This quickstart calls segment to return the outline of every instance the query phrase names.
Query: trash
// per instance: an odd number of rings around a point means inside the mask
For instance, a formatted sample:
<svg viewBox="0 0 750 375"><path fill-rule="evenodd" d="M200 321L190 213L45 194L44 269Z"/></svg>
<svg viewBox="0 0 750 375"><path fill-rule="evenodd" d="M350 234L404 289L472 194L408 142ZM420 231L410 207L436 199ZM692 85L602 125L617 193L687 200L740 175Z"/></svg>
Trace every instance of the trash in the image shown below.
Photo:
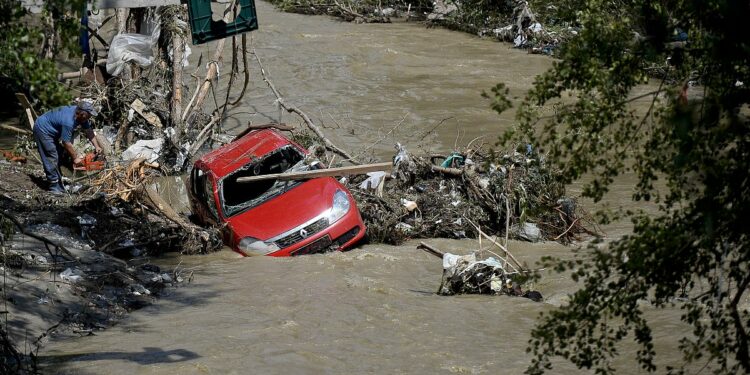
<svg viewBox="0 0 750 375"><path fill-rule="evenodd" d="M96 223L96 218L87 214L85 214L77 217L78 221L81 231L81 237L85 239L89 238L88 232Z"/></svg>
<svg viewBox="0 0 750 375"><path fill-rule="evenodd" d="M542 299L541 293L534 291L523 292L519 284L511 279L512 274L505 271L504 262L492 257L477 262L475 253L461 256L445 252L443 259L443 265L444 269L441 284L437 293L444 296L459 294L482 294L520 296L528 298L538 302Z"/></svg>
<svg viewBox="0 0 750 375"><path fill-rule="evenodd" d="M401 200L401 204L410 212L415 210L416 208L417 210L417 203L414 201L409 200L402 198Z"/></svg>
<svg viewBox="0 0 750 375"><path fill-rule="evenodd" d="M130 287L131 294L138 296L143 295L149 295L151 294L150 290L144 287L143 285L139 284L131 284Z"/></svg>
<svg viewBox="0 0 750 375"><path fill-rule="evenodd" d="M158 17L149 20L148 26L140 28L152 32L148 35L131 33L123 33L115 35L109 47L106 66L108 73L115 76L119 76L127 63L132 62L144 67L151 66L154 57L153 50L159 38L160 30Z"/></svg>
<svg viewBox="0 0 750 375"><path fill-rule="evenodd" d="M413 226L402 222L400 222L395 225L395 229L402 231L400 232L408 233L412 231L413 230Z"/></svg>
<svg viewBox="0 0 750 375"><path fill-rule="evenodd" d="M122 160L131 160L144 157L147 158L147 161L153 163L159 158L164 141L164 139L160 138L159 139L147 140L139 140L122 153Z"/></svg>
<svg viewBox="0 0 750 375"><path fill-rule="evenodd" d="M60 273L59 275L62 280L65 281L72 283L76 283L82 280L84 275L83 272L76 268L67 268L67 269Z"/></svg>
<svg viewBox="0 0 750 375"><path fill-rule="evenodd" d="M82 226L92 226L96 224L96 218L90 215L86 214L77 217L79 225Z"/></svg>
<svg viewBox="0 0 750 375"><path fill-rule="evenodd" d="M542 234L540 230L536 224L527 222L522 224L524 225L517 230L517 235L521 238L530 242L538 242L543 240Z"/></svg>
<svg viewBox="0 0 750 375"><path fill-rule="evenodd" d="M368 178L359 185L359 189L370 190L375 190L380 186L381 182L385 177L385 172L380 171L376 172L371 172L367 173Z"/></svg>

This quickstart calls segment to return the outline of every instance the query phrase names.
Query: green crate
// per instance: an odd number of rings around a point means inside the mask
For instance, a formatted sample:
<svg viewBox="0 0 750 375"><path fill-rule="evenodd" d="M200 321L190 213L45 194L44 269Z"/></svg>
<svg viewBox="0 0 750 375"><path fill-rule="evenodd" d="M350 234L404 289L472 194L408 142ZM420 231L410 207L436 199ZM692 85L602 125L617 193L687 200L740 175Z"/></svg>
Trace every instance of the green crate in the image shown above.
<svg viewBox="0 0 750 375"><path fill-rule="evenodd" d="M258 29L258 24L254 0L238 0L240 11L233 22L227 23L220 21L213 21L212 17L211 0L188 0L188 7L190 23L192 31L192 40L194 45L201 44L214 40L221 39L234 35Z"/></svg>

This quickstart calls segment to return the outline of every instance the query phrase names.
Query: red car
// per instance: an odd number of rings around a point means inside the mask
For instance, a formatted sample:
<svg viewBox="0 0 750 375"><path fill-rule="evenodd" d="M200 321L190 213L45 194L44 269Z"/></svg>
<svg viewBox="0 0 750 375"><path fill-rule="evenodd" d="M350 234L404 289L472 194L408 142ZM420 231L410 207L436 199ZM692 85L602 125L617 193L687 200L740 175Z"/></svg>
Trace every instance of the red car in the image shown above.
<svg viewBox="0 0 750 375"><path fill-rule="evenodd" d="M255 255L287 256L317 253L333 249L343 250L352 246L365 235L365 227L353 198L348 190L332 177L290 181L268 180L249 182L236 182L241 177L281 173L303 164L308 151L271 128L249 132L232 142L205 155L195 162L188 183L191 207L197 219L204 224L223 225L224 242L234 250L246 256Z"/></svg>

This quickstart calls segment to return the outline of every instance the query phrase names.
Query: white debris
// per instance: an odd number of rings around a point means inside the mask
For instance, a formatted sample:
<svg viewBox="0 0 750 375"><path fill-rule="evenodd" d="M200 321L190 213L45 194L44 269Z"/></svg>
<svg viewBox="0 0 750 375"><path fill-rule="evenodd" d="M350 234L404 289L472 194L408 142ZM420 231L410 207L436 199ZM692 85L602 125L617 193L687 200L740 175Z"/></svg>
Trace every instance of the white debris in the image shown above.
<svg viewBox="0 0 750 375"><path fill-rule="evenodd" d="M72 283L76 283L82 280L84 275L83 272L76 268L67 268L67 269L60 273L59 275L62 280L65 281Z"/></svg>
<svg viewBox="0 0 750 375"><path fill-rule="evenodd" d="M131 160L143 157L147 158L147 162L155 162L158 158L164 143L162 138L150 140L139 140L122 153L122 160Z"/></svg>

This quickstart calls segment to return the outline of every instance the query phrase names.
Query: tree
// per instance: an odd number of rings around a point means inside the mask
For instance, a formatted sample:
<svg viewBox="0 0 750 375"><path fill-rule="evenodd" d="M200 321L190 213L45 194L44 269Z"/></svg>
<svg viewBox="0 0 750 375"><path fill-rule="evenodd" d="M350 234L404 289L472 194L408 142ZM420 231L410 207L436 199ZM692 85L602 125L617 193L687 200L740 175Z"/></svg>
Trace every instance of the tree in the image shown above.
<svg viewBox="0 0 750 375"><path fill-rule="evenodd" d="M645 371L681 373L688 364L705 364L716 373L750 373L749 313L743 306L750 283L750 129L748 118L750 94L750 2L743 0L672 0L648 1L574 0L582 5L576 14L582 31L560 51L559 59L550 70L538 77L516 111L520 126L504 135L503 141L531 142L562 170L566 184L588 176L582 195L598 201L605 197L615 177L629 171L638 176L632 199L654 201L661 214L655 216L624 208L596 213L602 224L626 215L635 223L633 233L607 245L594 243L569 260L545 259L559 271L569 272L581 285L567 305L544 314L532 333L528 351L534 355L527 373L538 374L551 368L551 357L563 357L579 367L605 374L614 372L610 360L617 355L618 341L633 339L639 348L636 360ZM677 344L684 356L684 364L675 368L657 369L651 328L642 308L643 300L659 308L675 305L682 309L681 320L693 328ZM646 94L652 104L645 115L629 109L633 89L649 80L645 66L650 62L666 62L657 78L658 88ZM503 110L508 102L501 84L493 90L496 109ZM542 116L541 107L554 108L554 115ZM680 30L687 32L687 42L679 42ZM667 185L663 192L656 188L658 181Z"/></svg>
<svg viewBox="0 0 750 375"><path fill-rule="evenodd" d="M0 0L0 74L0 87L7 92L25 92L40 101L42 107L47 108L67 103L71 100L69 90L58 81L58 73L54 59L59 53L76 51L80 50L76 40L79 30L80 12L83 8L84 1L80 0L69 1L63 0L44 1L44 7L41 15L30 15L18 0ZM61 42L59 48L57 41Z"/></svg>

